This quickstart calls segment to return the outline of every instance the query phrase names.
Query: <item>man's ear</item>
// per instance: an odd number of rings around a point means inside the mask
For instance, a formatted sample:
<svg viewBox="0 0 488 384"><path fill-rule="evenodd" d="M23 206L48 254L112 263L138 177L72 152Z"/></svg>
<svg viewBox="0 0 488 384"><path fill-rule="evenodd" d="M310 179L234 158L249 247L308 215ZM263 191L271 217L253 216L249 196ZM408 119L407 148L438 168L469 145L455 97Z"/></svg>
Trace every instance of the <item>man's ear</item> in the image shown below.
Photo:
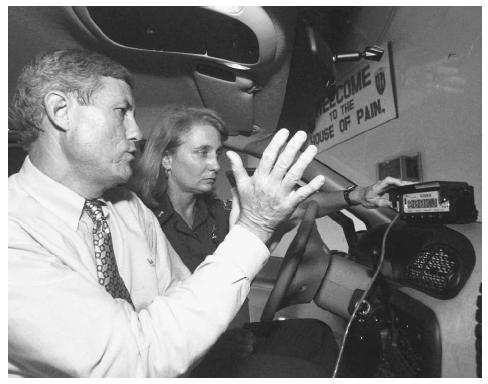
<svg viewBox="0 0 488 384"><path fill-rule="evenodd" d="M69 100L68 96L64 92L58 91L50 91L44 98L44 103L47 116L53 126L60 130L67 131L69 127L69 118L68 114Z"/></svg>

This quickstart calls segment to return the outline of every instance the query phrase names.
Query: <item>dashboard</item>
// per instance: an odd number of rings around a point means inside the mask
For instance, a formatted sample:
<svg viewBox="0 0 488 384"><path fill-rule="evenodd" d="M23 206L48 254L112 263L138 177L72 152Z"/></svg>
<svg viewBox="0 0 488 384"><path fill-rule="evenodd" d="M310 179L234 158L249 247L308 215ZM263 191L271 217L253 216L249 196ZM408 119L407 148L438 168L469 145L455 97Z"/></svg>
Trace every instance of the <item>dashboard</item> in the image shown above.
<svg viewBox="0 0 488 384"><path fill-rule="evenodd" d="M383 272L384 276L393 282L414 288L438 299L445 300L452 298L461 290L469 277L475 265L475 253L471 242L459 232L439 224L410 224L403 223L394 226L387 237L385 259L389 268ZM382 237L387 225L381 225L367 232L360 240L356 253L353 257L355 261L371 267L376 266L380 250Z"/></svg>
<svg viewBox="0 0 488 384"><path fill-rule="evenodd" d="M362 303L357 315L351 326L344 352L345 357L339 372L341 377L444 377L443 363L452 352L450 344L456 345L456 335L448 334L446 323L456 323L454 314L464 312L466 308L471 308L471 303L462 304L459 296L471 276L476 260L474 249L469 239L459 232L440 224L420 224L402 223L392 227L385 244L385 260L382 270L366 301ZM387 226L381 225L367 231L359 240L357 248L351 258L356 262L364 265L371 271L376 268L381 250L382 239ZM473 329L464 329L469 334L474 334L474 310L472 318ZM351 314L355 303L349 304ZM355 295L356 300L361 295Z"/></svg>

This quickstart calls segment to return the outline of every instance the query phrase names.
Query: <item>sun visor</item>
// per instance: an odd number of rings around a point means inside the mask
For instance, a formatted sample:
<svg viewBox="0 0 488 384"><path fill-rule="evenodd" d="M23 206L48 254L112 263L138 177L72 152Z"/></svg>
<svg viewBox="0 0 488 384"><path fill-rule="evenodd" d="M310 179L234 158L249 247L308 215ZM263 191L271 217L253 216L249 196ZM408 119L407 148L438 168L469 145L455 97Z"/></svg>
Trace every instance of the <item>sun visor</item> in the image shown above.
<svg viewBox="0 0 488 384"><path fill-rule="evenodd" d="M77 6L71 8L84 26L96 39L121 49L166 55L177 55L224 63L236 63L252 68L271 63L275 57L277 46L276 34L272 20L262 7L220 6L204 7L156 6Z"/></svg>
<svg viewBox="0 0 488 384"><path fill-rule="evenodd" d="M232 71L218 66L203 64L198 64L193 71L194 79L204 105L209 108L216 110L221 116L227 124L229 131L229 135L243 135L247 136L251 134L253 129L254 111L253 107L255 88L252 80L245 76L236 74Z"/></svg>

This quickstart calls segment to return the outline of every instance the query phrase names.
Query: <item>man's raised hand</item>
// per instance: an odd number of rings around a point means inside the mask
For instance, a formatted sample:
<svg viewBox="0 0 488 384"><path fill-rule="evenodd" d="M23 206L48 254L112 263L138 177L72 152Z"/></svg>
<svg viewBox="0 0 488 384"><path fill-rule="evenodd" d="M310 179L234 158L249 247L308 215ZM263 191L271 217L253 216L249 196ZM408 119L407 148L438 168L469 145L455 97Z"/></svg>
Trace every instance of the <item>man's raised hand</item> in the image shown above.
<svg viewBox="0 0 488 384"><path fill-rule="evenodd" d="M317 153L316 146L310 145L297 159L297 154L307 138L306 132L298 131L286 144L290 132L285 129L280 129L275 135L263 153L260 163L251 177L247 173L243 166L240 158L236 153L231 151L227 152L236 181L240 204L240 216L237 223L257 235L263 242L267 242L279 223L288 218L296 208L298 204L317 191L323 184L325 180L323 176L317 176L307 184L297 189L295 187L305 170ZM284 151L280 150L285 146Z"/></svg>

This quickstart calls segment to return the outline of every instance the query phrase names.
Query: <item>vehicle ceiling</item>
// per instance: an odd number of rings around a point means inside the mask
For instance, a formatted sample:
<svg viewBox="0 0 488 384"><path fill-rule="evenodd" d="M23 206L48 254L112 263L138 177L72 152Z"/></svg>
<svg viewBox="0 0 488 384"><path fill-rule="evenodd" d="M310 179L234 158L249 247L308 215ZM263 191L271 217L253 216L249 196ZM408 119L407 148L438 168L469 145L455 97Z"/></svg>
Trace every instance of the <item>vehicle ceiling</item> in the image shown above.
<svg viewBox="0 0 488 384"><path fill-rule="evenodd" d="M306 109L321 93L322 80L330 73L321 73L309 51L304 25L313 25L329 45L332 51L339 51L359 8L351 7L264 7L272 23L272 34L265 28L254 29L263 41L275 40L274 57L256 65L248 65L246 70L232 70L237 76L236 85L217 79L210 79L206 76L199 76L196 66L203 63L216 64L221 68L230 69L222 65L222 60L212 60L198 55L176 54L128 49L106 41L95 34L80 16L88 7L9 7L9 101L12 95L16 78L21 67L39 51L69 47L83 47L103 52L119 60L136 75L136 96L139 123L145 135L157 119L158 107L168 103L183 103L195 105L204 105L217 109L228 123L231 130L245 133L245 136L231 137L231 145L235 148L268 135L280 127L296 128ZM185 27L186 39L197 38L198 28L187 17ZM244 7L246 12L262 12L262 7ZM157 7L164 10L180 12L180 7ZM249 13L253 18L257 13ZM176 42L185 40L184 36Z"/></svg>
<svg viewBox="0 0 488 384"><path fill-rule="evenodd" d="M85 26L76 13L78 7L9 7L9 101L12 96L19 70L38 52L53 49L82 47L102 52L116 59L129 68L134 75L136 82L135 96L139 123L145 135L157 118L157 113L160 106L169 103L183 103L193 105L205 105L217 109L228 123L232 131L236 123L242 125L236 129L252 131L252 123L262 127L265 132L274 131L280 114L287 74L287 63L289 59L294 23L294 10L290 8L274 9L270 14L277 29L278 51L276 57L270 63L251 74L243 73L244 80L249 77L263 89L254 99L246 92L248 83L235 87L226 88L227 82L216 81L204 84L205 90L199 89L194 76L195 66L203 62L212 64L213 60L206 60L200 56L133 50L110 44L96 36ZM239 108L241 94L252 101L250 108L251 114L240 116L246 108ZM218 102L234 96L237 100L229 112L229 105L218 106ZM214 101L212 95L222 95ZM213 100L202 100L202 96Z"/></svg>

